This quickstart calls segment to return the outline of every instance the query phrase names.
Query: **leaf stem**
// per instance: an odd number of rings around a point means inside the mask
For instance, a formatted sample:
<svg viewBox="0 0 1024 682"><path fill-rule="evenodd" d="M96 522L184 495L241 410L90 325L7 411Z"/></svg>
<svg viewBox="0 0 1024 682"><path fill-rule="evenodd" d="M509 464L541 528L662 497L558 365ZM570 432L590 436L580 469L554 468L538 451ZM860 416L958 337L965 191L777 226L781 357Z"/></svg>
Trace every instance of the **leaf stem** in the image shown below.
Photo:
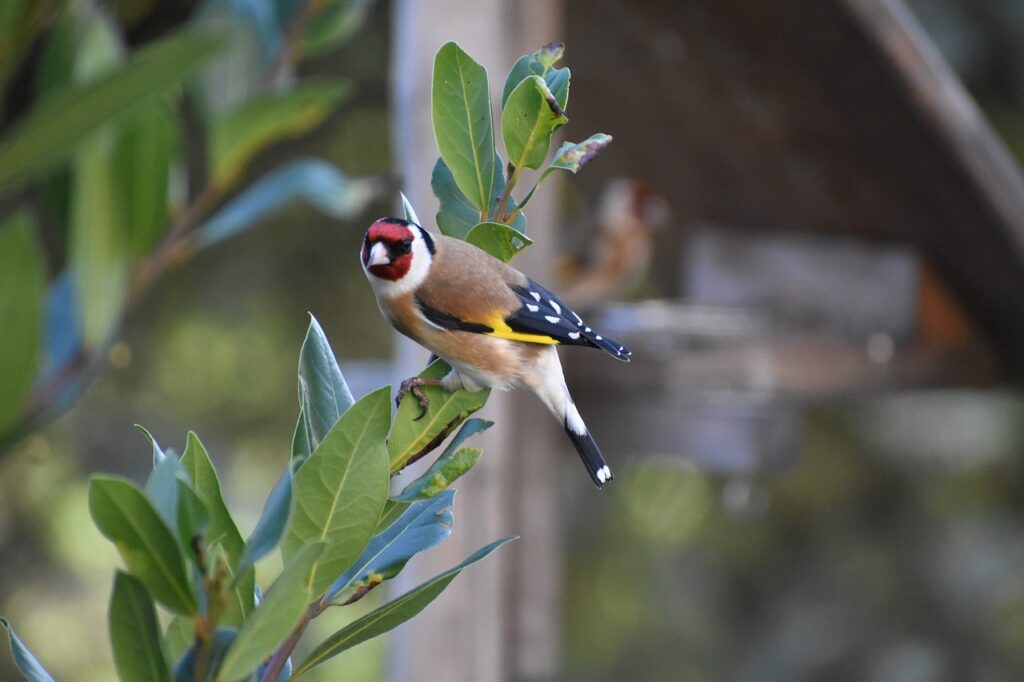
<svg viewBox="0 0 1024 682"><path fill-rule="evenodd" d="M276 682L284 668L287 661L311 620L320 614L326 608L317 600L310 604L291 634L278 648L271 657L261 679L261 682Z"/></svg>
<svg viewBox="0 0 1024 682"><path fill-rule="evenodd" d="M507 182L502 194L496 210L494 216L496 222L508 224L507 222L509 218L505 213L511 194L512 190L518 181L520 169L517 165L513 171Z"/></svg>

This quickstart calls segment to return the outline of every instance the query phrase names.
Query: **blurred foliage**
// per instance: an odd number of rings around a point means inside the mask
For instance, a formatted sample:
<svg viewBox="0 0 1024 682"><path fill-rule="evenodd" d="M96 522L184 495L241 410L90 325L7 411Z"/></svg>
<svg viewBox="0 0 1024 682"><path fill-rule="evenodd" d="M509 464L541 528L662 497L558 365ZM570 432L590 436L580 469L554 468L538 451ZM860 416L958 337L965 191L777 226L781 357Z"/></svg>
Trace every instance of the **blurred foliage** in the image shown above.
<svg viewBox="0 0 1024 682"><path fill-rule="evenodd" d="M338 48L364 20L370 3L345 0L314 2L204 0L191 11L169 10L165 3L104 5L90 0L45 3L11 0L0 14L0 35L6 36L0 59L0 90L4 93L0 133L0 229L11 244L3 253L19 264L2 268L11 282L0 289L0 310L17 323L6 336L0 380L0 449L72 403L115 346L123 319L157 278L203 249L241 232L298 199L335 218L352 218L383 188L380 179L351 179L323 158L277 159L273 167L257 171L257 161L269 151L312 132L352 91L352 83L338 78L298 79L295 71L302 58ZM164 24L150 39L137 40L136 27ZM216 79L239 72L260 77Z"/></svg>

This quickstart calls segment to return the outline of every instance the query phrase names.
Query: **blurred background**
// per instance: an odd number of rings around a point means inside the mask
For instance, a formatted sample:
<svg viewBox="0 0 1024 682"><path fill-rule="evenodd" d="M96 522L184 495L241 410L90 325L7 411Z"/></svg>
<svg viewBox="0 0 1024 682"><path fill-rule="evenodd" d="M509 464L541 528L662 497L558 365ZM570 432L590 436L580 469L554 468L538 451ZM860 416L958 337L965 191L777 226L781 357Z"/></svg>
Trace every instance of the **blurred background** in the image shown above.
<svg viewBox="0 0 1024 682"><path fill-rule="evenodd" d="M223 28L233 38L173 94L176 159L166 183L171 222L221 219L200 251L159 261L137 292L113 342L99 345L58 417L45 414L5 445L0 460L0 610L59 680L107 680L113 673L103 623L116 554L87 517L86 478L101 470L143 479L151 466L149 445L132 424L144 424L165 447L183 448L187 429L200 434L218 466L229 504L247 533L288 454L296 415L295 365L310 311L322 322L357 398L423 362L381 319L356 258L366 224L396 210L393 196L402 187L427 223L435 208L427 183L436 152L429 128L429 65L437 45L456 39L489 69L493 91L517 56L561 38L573 76L566 139L607 131L616 141L578 176L562 182L530 216L535 246L516 263L590 313L594 326L632 347L635 360L627 367L584 352L563 355L576 399L617 475L614 483L597 493L562 440L516 400L494 400L489 413L507 432L488 440L483 463L461 482L452 547L515 532L523 540L468 573L406 629L356 649L309 675L322 680L1004 680L1024 677L1024 400L1024 186L1017 165L1024 151L1024 6L1014 0L791 0L752 4L741 0L341 1L321 43L295 48L295 25L262 21L281 3L250 0L73 2L49 2L18 58L7 62L1 137L15 130L46 84L110 53L129 53L190 23ZM203 166L204 125L249 100L312 82L345 88L253 148L213 197L180 181L182 167ZM0 197L0 218L28 200L37 219L72 204L59 166ZM259 182L314 158L334 169L295 191ZM79 32L98 21L105 27L61 61L46 46L71 21ZM319 628L322 634L380 602L374 594ZM10 660L0 655L0 679L15 679ZM47 258L50 278L66 264L60 254ZM47 235L49 251L76 237ZM79 239L100 239L90 225ZM278 569L268 560L261 583Z"/></svg>

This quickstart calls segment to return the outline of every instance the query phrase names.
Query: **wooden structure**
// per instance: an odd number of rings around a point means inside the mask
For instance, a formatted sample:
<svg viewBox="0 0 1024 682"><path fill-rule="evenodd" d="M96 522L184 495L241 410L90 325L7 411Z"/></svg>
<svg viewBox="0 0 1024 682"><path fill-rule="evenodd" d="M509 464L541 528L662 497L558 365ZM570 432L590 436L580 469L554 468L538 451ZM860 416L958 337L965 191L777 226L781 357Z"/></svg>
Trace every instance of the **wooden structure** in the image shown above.
<svg viewBox="0 0 1024 682"><path fill-rule="evenodd" d="M457 40L489 69L493 90L514 58L553 39L565 39L574 79L569 111L576 136L599 130L614 134L615 142L578 180L592 188L610 176L643 176L672 203L676 229L660 238L658 273L665 295L686 294L685 251L713 230L728 228L727 241L772 232L849 240L910 254L916 311L865 337L842 330L770 334L758 311L709 307L627 311L707 339L709 328L740 342L714 344L688 356L689 379L720 384L724 372L749 389L759 377L741 373L751 366L775 372L772 388L803 400L900 385L955 384L1024 377L1024 185L1018 168L899 0L562 0L440 0L431 3L397 0L394 5L394 83L396 165L408 180L406 192L425 219L434 206L427 183L436 152L429 122L429 75L433 53L446 40ZM441 549L415 561L405 586L456 562L490 539L513 532L524 537L509 550L464 574L428 611L398 632L391 643L390 680L558 680L559 527L552 451L564 451L555 430L523 430L521 424L544 424L547 417L531 402L502 396L487 407L499 426L489 432L484 462L460 490L455 534ZM733 415L709 414L690 425L699 431L717 418L750 418L749 439L777 438L780 467L800 430L799 415L769 394L753 392L759 403L733 403ZM529 213L535 245L518 265L542 278L553 240L554 207L534 202ZM406 377L422 366L423 355L403 341L396 373ZM613 413L599 397L583 408L598 435ZM630 381L657 374L632 363L629 376L602 364L603 381ZM665 397L686 405L687 396L663 385ZM588 368L576 363L570 375L587 382Z"/></svg>

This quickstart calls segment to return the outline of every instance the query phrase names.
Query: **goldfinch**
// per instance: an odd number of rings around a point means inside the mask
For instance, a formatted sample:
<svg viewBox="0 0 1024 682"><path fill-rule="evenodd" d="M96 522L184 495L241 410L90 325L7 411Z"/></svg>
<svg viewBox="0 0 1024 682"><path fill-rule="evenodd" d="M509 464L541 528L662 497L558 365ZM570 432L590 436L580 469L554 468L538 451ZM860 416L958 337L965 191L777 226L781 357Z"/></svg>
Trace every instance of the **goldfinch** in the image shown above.
<svg viewBox="0 0 1024 682"><path fill-rule="evenodd" d="M620 361L629 361L630 352L624 346L593 331L560 299L517 270L471 244L445 236L434 236L417 224L394 218L383 218L371 224L362 244L361 261L384 317L399 331L446 361L453 370L443 378L431 380L416 378L403 382L397 401L411 390L425 410L425 396L417 390L424 384L435 384L450 392L462 388L475 392L486 387L503 390L521 386L533 391L563 426L596 486L601 487L614 477L580 415L567 388L555 346L564 344L600 348Z"/></svg>

